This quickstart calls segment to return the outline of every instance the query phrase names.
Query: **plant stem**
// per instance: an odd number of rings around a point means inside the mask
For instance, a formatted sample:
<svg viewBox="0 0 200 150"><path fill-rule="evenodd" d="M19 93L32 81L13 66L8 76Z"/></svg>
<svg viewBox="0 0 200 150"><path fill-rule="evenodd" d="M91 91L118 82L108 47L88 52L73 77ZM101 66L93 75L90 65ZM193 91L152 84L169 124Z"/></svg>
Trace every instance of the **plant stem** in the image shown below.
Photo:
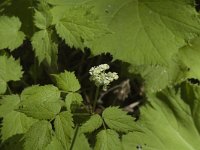
<svg viewBox="0 0 200 150"><path fill-rule="evenodd" d="M73 150L74 142L75 144L76 137L78 133L79 127L80 126L76 125L75 130L74 136L70 147L70 150Z"/></svg>
<svg viewBox="0 0 200 150"><path fill-rule="evenodd" d="M100 87L98 86L96 90L95 95L93 106L93 113L95 110L98 98Z"/></svg>

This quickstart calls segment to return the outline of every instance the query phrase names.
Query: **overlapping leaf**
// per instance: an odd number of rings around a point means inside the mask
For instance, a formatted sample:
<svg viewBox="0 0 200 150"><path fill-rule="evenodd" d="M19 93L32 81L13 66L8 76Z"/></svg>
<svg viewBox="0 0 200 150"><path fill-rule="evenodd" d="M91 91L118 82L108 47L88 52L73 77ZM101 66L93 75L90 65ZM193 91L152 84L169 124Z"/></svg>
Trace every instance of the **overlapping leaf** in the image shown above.
<svg viewBox="0 0 200 150"><path fill-rule="evenodd" d="M6 91L7 87L7 82L10 81L15 81L20 80L20 79L22 76L22 67L20 65L19 61L13 60L15 59L11 56L12 57L8 57L4 55L2 56L0 56L0 65L1 63L0 68L0 94L4 93Z"/></svg>
<svg viewBox="0 0 200 150"><path fill-rule="evenodd" d="M43 120L38 122L37 122L34 124L32 126L29 130L25 135L25 139L24 150L42 150L46 148L49 143L50 145L52 138L52 133L53 131L51 125L48 121Z"/></svg>
<svg viewBox="0 0 200 150"><path fill-rule="evenodd" d="M186 83L177 89L167 89L161 92L154 96L150 97L150 104L142 108L141 119L137 123L137 127L134 132L127 135L123 136L123 144L124 150L132 150L133 148L140 147L147 150L167 150L171 149L192 150L199 150L200 134L200 87L191 85Z"/></svg>
<svg viewBox="0 0 200 150"><path fill-rule="evenodd" d="M71 140L73 133L73 128L74 124L73 123L72 114L70 112L64 111L66 112L61 112L60 114L56 116L54 123L56 136L64 146L67 150L69 148L69 144L71 141Z"/></svg>
<svg viewBox="0 0 200 150"><path fill-rule="evenodd" d="M94 150L110 150L114 149L117 150L121 150L121 143L119 137L119 136L115 131L108 129L107 130L103 130L101 131L97 134L97 138Z"/></svg>
<svg viewBox="0 0 200 150"><path fill-rule="evenodd" d="M78 93L70 93L66 96L65 101L65 103L68 110L70 111L71 110L71 106L72 104L81 105L83 101L83 100L82 96Z"/></svg>
<svg viewBox="0 0 200 150"><path fill-rule="evenodd" d="M88 132L92 132L100 127L101 127L101 126L103 122L102 117L97 114L93 115L92 115L89 120L88 120L82 125L80 129L81 131L81 132L85 133Z"/></svg>
<svg viewBox="0 0 200 150"><path fill-rule="evenodd" d="M95 53L100 53L109 51L116 58L130 63L139 65L144 64L167 64L168 60L170 60L172 55L176 53L180 47L186 44L184 41L195 37L195 34L200 32L200 27L198 15L194 7L194 2L190 0L173 0L175 1L167 0L163 1L159 0L147 1L149 0L114 0L110 1L104 0L91 1L96 11L100 16L104 16L104 22L110 26L108 27L112 30L113 34L107 34L96 40L91 44L91 50Z"/></svg>
<svg viewBox="0 0 200 150"><path fill-rule="evenodd" d="M46 85L44 86L33 86L26 89L22 92L21 97L21 101L19 104L18 112L19 111L24 113L28 116L39 119L50 119L54 117L60 112L61 106L59 101L60 95L60 93L58 89L52 85Z"/></svg>
<svg viewBox="0 0 200 150"><path fill-rule="evenodd" d="M127 112L123 111L117 107L109 107L107 108L103 111L102 116L105 122L108 126L108 127L117 131L124 132L133 131L135 123L134 120L134 118L128 115L127 116Z"/></svg>
<svg viewBox="0 0 200 150"><path fill-rule="evenodd" d="M21 23L19 19L20 18L14 17L1 16L0 19L0 49L10 48L8 49L13 50L18 47L22 44L25 37L24 33L20 31L19 31L21 27Z"/></svg>
<svg viewBox="0 0 200 150"><path fill-rule="evenodd" d="M64 73L61 73L57 75L56 74L52 75L54 78L58 87L63 90L67 92L75 92L79 90L80 89L80 85L78 80L73 72L64 71Z"/></svg>
<svg viewBox="0 0 200 150"><path fill-rule="evenodd" d="M1 99L0 104L0 117L3 117L1 132L1 139L4 141L9 138L15 135L20 134L26 133L26 132L35 121L36 123L36 120L32 118L28 117L24 114L19 112L14 111L14 110L17 106L17 105L20 101L20 99L18 95L8 95L10 96L5 96Z"/></svg>

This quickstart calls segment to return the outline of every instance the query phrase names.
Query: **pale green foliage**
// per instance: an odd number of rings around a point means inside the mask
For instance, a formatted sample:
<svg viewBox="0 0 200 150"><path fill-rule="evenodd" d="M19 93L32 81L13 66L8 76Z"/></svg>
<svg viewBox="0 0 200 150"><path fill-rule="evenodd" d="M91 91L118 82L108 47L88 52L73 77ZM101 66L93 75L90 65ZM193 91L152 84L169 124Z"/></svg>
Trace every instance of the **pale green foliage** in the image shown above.
<svg viewBox="0 0 200 150"><path fill-rule="evenodd" d="M13 50L18 47L22 44L25 37L24 33L20 31L19 31L21 27L21 23L19 19L17 17L13 17L1 16L0 17L0 49L10 48L8 49Z"/></svg>
<svg viewBox="0 0 200 150"><path fill-rule="evenodd" d="M131 150L138 145L142 145L143 149L150 150L154 149L155 150L168 150L172 149L181 150L199 150L200 134L200 86L193 86L189 84L184 84L177 89L166 89L159 94L149 97L150 103L142 108L141 113L141 119L137 122L137 126L134 132L123 136L123 144L124 150Z"/></svg>
<svg viewBox="0 0 200 150"><path fill-rule="evenodd" d="M92 115L89 119L90 120L88 120L82 125L80 129L82 133L85 133L90 132L88 133L92 132L97 129L101 127L103 122L103 121L100 115L96 114Z"/></svg>
<svg viewBox="0 0 200 150"><path fill-rule="evenodd" d="M36 122L36 120L31 118L32 117L28 117L24 114L19 112L13 111L12 111L6 115L3 119L3 121L1 131L2 136L1 137L2 140L5 140L14 135L19 134L26 133L27 131L34 122Z"/></svg>
<svg viewBox="0 0 200 150"><path fill-rule="evenodd" d="M25 139L24 150L44 150L47 145L50 144L50 143L52 139L52 131L53 131L50 123L47 121L42 120L42 121L37 122L31 126L31 127L27 132L25 135Z"/></svg>
<svg viewBox="0 0 200 150"><path fill-rule="evenodd" d="M83 4L89 1L92 1L90 0L46 0L49 4L56 5L62 5L75 6Z"/></svg>
<svg viewBox="0 0 200 150"><path fill-rule="evenodd" d="M40 64L45 58L49 65L50 64L52 63L52 57L54 57L54 55L57 55L57 45L56 43L52 41L51 37L51 33L47 32L49 31L45 29L43 30L41 30L35 33L32 38L31 41L33 48L35 51L36 58L37 56Z"/></svg>
<svg viewBox="0 0 200 150"><path fill-rule="evenodd" d="M79 132L76 138L74 143L73 150L82 150L80 149L87 150L91 150L90 146L87 139L84 134L81 134Z"/></svg>
<svg viewBox="0 0 200 150"><path fill-rule="evenodd" d="M19 105L18 111L25 113L28 116L39 119L50 119L54 117L60 112L61 106L59 101L60 95L60 93L58 89L52 85L38 86L37 85L25 89L22 93L21 96L21 101Z"/></svg>
<svg viewBox="0 0 200 150"><path fill-rule="evenodd" d="M52 137L52 139L51 143L47 145L47 147L43 150L65 150L61 143L59 141L56 137Z"/></svg>
<svg viewBox="0 0 200 150"><path fill-rule="evenodd" d="M20 80L20 77L21 79L23 73L22 71L22 67L20 65L19 61L16 61L12 56L8 57L4 55L2 56L0 56L0 65L1 63L0 68L0 94L4 93L5 92L7 88L7 83L5 82L11 81L15 81Z"/></svg>
<svg viewBox="0 0 200 150"><path fill-rule="evenodd" d="M108 127L117 131L124 132L133 131L135 123L134 120L134 118L128 115L127 116L127 112L123 111L117 107L109 107L107 108L103 111L102 116L105 122L108 126Z"/></svg>
<svg viewBox="0 0 200 150"><path fill-rule="evenodd" d="M83 100L82 96L78 93L71 93L67 94L67 95L65 99L65 103L68 111L71 111L71 105L75 104L76 105L81 105L83 101Z"/></svg>
<svg viewBox="0 0 200 150"><path fill-rule="evenodd" d="M154 93L163 89L167 86L171 86L176 84L184 80L188 77L188 73L189 73L188 69L178 58L174 58L173 61L169 62L169 64L168 66L156 65L147 65L131 66L130 68L130 72L132 72L140 74L144 80L144 86L145 92L150 93Z"/></svg>
<svg viewBox="0 0 200 150"><path fill-rule="evenodd" d="M60 114L56 116L54 123L56 137L60 140L60 142L64 145L65 149L68 149L69 148L69 144L71 141L71 140L73 133L73 127L74 127L72 115L70 112L66 111L65 112L61 112Z"/></svg>
<svg viewBox="0 0 200 150"><path fill-rule="evenodd" d="M20 97L17 95L5 95L7 96L3 96L0 100L0 117L4 117L9 113L14 110L20 101Z"/></svg>
<svg viewBox="0 0 200 150"><path fill-rule="evenodd" d="M110 1L104 0L97 0L90 3L94 5L95 9L94 9L100 16L104 16L103 20L105 24L108 24L110 29L112 30L113 34L107 34L91 42L91 50L95 53L100 53L109 51L116 58L132 64L167 64L170 60L172 55L179 51L177 50L186 44L184 41L195 37L195 34L200 32L200 27L198 15L194 8L191 0L173 0L175 1L167 0L163 1L161 0L157 1L137 0L115 0Z"/></svg>
<svg viewBox="0 0 200 150"><path fill-rule="evenodd" d="M19 112L14 111L14 110L19 102L20 102L20 99L18 95L8 95L10 96L5 96L1 99L0 104L0 117L3 117L3 119L1 131L1 139L4 141L10 137L14 136L13 135L25 133L29 128L36 120L32 119L33 118L28 117L23 114Z"/></svg>
<svg viewBox="0 0 200 150"><path fill-rule="evenodd" d="M52 75L54 78L58 87L59 88L67 92L75 92L79 90L80 89L80 85L78 80L73 72L64 71L64 73L61 73L57 75L55 74Z"/></svg>
<svg viewBox="0 0 200 150"><path fill-rule="evenodd" d="M189 71L189 75L187 75L191 78L195 78L200 79L200 67L199 69L200 63L200 58L199 60L200 52L200 39L199 37L197 38L196 39L192 41L191 40L189 45L184 47L179 50L179 56L180 58L190 70Z"/></svg>
<svg viewBox="0 0 200 150"><path fill-rule="evenodd" d="M94 14L92 12L89 8L85 6L73 7L68 7L56 6L56 7L52 9L53 18L54 16L53 22L55 25L56 31L58 34L65 42L67 44L71 47L79 48L84 49L82 48L86 47L88 42L93 40L94 38L106 33L107 32L105 26L101 23L99 21L98 17Z"/></svg>
<svg viewBox="0 0 200 150"><path fill-rule="evenodd" d="M94 150L121 150L121 143L119 137L119 136L115 131L108 129L107 130L103 130L98 133L96 139L97 137L95 146Z"/></svg>
<svg viewBox="0 0 200 150"><path fill-rule="evenodd" d="M42 3L40 6L41 7L41 11L35 10L34 20L35 26L42 30L35 32L31 40L32 45L35 52L36 58L37 56L40 64L45 58L49 65L50 64L52 63L52 59L57 55L58 47L56 43L52 40L52 35L51 31L49 31L48 27L51 25L52 21L52 17L51 13L46 5Z"/></svg>

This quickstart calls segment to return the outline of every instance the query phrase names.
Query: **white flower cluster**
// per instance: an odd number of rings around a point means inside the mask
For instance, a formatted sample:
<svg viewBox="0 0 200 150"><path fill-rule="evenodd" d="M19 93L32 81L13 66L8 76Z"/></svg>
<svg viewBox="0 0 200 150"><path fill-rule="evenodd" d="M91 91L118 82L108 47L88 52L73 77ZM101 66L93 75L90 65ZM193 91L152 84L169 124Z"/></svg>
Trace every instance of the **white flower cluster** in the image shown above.
<svg viewBox="0 0 200 150"><path fill-rule="evenodd" d="M109 86L109 84L115 80L117 80L119 78L116 72L110 72L106 73L105 71L109 69L110 68L108 64L101 64L101 65L93 67L89 70L90 76L91 74L90 80L95 82L95 85L98 86L103 86L103 90L106 91L108 86Z"/></svg>

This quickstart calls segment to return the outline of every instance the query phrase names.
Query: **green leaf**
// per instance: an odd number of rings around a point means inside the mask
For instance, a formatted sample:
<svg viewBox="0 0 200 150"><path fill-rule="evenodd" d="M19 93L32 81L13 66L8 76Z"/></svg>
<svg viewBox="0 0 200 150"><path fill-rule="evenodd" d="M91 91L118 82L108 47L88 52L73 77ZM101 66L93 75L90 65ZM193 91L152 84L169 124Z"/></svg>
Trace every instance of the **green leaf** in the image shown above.
<svg viewBox="0 0 200 150"><path fill-rule="evenodd" d="M59 101L60 97L60 93L58 89L52 85L38 86L37 85L25 89L22 93L21 96L21 101L18 108L18 111L25 113L28 116L38 119L51 119L53 118L60 112L61 106Z"/></svg>
<svg viewBox="0 0 200 150"><path fill-rule="evenodd" d="M103 130L98 133L97 135L97 139L94 150L121 150L121 143L119 137L119 136L115 131L108 129L107 130Z"/></svg>
<svg viewBox="0 0 200 150"><path fill-rule="evenodd" d="M195 150L199 149L200 135L200 87L188 84L189 83L185 83L175 89L167 89L153 96L149 97L150 103L143 107L141 111L141 115L136 127L134 132L123 136L122 140L123 146L125 150L131 150L139 145L142 146L142 149L149 150L172 150L170 149L179 150Z"/></svg>
<svg viewBox="0 0 200 150"><path fill-rule="evenodd" d="M78 137L77 135L74 143L73 150L82 150L80 149L87 150L91 150L90 146L87 139L84 134L79 134L78 132Z"/></svg>
<svg viewBox="0 0 200 150"><path fill-rule="evenodd" d="M163 89L168 86L172 86L185 80L188 76L189 70L188 72L188 67L177 58L174 57L171 62L170 61L168 66L156 65L145 65L131 66L129 71L136 74L140 74L144 81L144 88L146 93L154 93Z"/></svg>
<svg viewBox="0 0 200 150"><path fill-rule="evenodd" d="M91 116L89 120L88 120L82 125L80 129L82 133L92 132L97 129L101 127L103 122L103 121L100 115L96 114L95 114Z"/></svg>
<svg viewBox="0 0 200 150"><path fill-rule="evenodd" d="M94 39L94 38L106 33L106 27L100 22L99 21L98 17L92 13L91 8L86 7L82 6L76 7L61 6L57 6L52 9L53 18L53 22L55 25L56 31L57 33L65 42L67 44L71 47L79 48L84 49L82 48L86 47L88 42Z"/></svg>
<svg viewBox="0 0 200 150"><path fill-rule="evenodd" d="M57 55L58 51L58 46L51 38L52 35L45 29L43 30L41 30L37 32L35 32L31 40L32 45L35 52L36 58L37 56L40 64L43 60L47 59L45 60L47 61L49 65L50 64L52 63L52 57L56 57L53 55Z"/></svg>
<svg viewBox="0 0 200 150"><path fill-rule="evenodd" d="M75 92L79 90L80 89L80 85L78 80L73 72L69 72L65 70L64 73L61 73L57 75L55 74L52 75L54 78L58 87L59 88L67 92Z"/></svg>
<svg viewBox="0 0 200 150"><path fill-rule="evenodd" d="M68 111L72 110L71 109L71 106L72 104L81 105L83 101L83 100L82 96L78 93L71 93L67 94L67 95L65 99L65 103Z"/></svg>
<svg viewBox="0 0 200 150"><path fill-rule="evenodd" d="M135 125L134 118L128 115L127 116L127 112L123 111L117 107L109 107L107 108L103 111L102 116L105 122L108 126L110 128L120 132L124 132L133 131Z"/></svg>
<svg viewBox="0 0 200 150"><path fill-rule="evenodd" d="M52 133L53 131L51 125L48 121L43 120L38 122L37 122L34 124L32 126L27 132L25 135L25 139L24 150L44 150L47 145L51 143L52 137Z"/></svg>
<svg viewBox="0 0 200 150"><path fill-rule="evenodd" d="M186 41L195 37L200 31L200 26L199 21L198 14L195 9L194 5L194 1L188 0L167 0L163 1L155 0L151 1L145 0L114 0L110 1L106 0L97 0L92 2L89 4L94 6L94 11L96 10L97 15L102 16L104 23L108 25L113 34L107 34L103 36L92 41L90 47L93 53L98 54L104 52L110 52L115 59L119 59L129 63L138 65L145 64L167 64L173 55L178 52L178 49L186 44L185 40Z"/></svg>
<svg viewBox="0 0 200 150"><path fill-rule="evenodd" d="M71 140L73 133L73 127L74 127L72 115L70 112L66 111L65 112L61 112L60 114L56 116L54 123L55 128L55 132L56 136L60 141L65 148L69 148L69 144L71 141Z"/></svg>
<svg viewBox="0 0 200 150"><path fill-rule="evenodd" d="M56 137L53 137L51 143L47 145L48 146L44 149L47 150L65 150L61 143L59 141Z"/></svg>
<svg viewBox="0 0 200 150"><path fill-rule="evenodd" d="M21 27L21 23L19 19L16 17L11 17L1 16L0 19L0 40L1 38L0 45L0 49L10 48L8 49L13 50L20 46L22 44L25 37L24 33L20 31L19 31Z"/></svg>
<svg viewBox="0 0 200 150"><path fill-rule="evenodd" d="M21 134L26 132L29 128L36 120L33 119L24 115L24 114L14 111L14 110L19 102L20 102L20 99L18 95L9 95L3 97L0 102L0 117L3 117L3 119L1 131L1 139L4 141L13 136L17 134Z"/></svg>
<svg viewBox="0 0 200 150"><path fill-rule="evenodd" d="M3 121L1 131L1 136L2 134L1 138L3 141L13 136L13 135L20 134L28 132L27 131L33 123L37 122L35 121L38 121L32 118L28 117L22 113L14 111L12 111L6 115L3 119Z"/></svg>
<svg viewBox="0 0 200 150"><path fill-rule="evenodd" d="M56 5L68 5L72 6L70 5L74 6L81 5L89 1L92 1L90 0L66 0L68 1L64 0L46 0L49 4Z"/></svg>
<svg viewBox="0 0 200 150"><path fill-rule="evenodd" d="M200 39L199 37L195 39L191 41L190 41L189 45L184 47L180 49L178 54L180 58L183 62L184 63L187 65L190 70L189 71L189 78L195 78L200 79L200 70L199 72L200 61L199 57L200 53Z"/></svg>
<svg viewBox="0 0 200 150"><path fill-rule="evenodd" d="M47 8L46 10L41 11L35 10L34 21L34 22L37 28L38 27L40 29L44 29L44 30L46 29L51 25L52 21L52 16L50 10L49 12Z"/></svg>
<svg viewBox="0 0 200 150"><path fill-rule="evenodd" d="M20 97L17 95L5 95L7 96L3 96L0 100L0 117L4 117L9 113L14 110L20 101Z"/></svg>
<svg viewBox="0 0 200 150"><path fill-rule="evenodd" d="M10 57L8 57L4 55L2 56L0 56L0 85L1 85L0 90L0 94L2 94L6 91L7 87L7 83L5 82L11 81L15 81L20 80L20 77L21 79L23 73L22 71L22 67L20 66L20 62L15 60L12 56Z"/></svg>

